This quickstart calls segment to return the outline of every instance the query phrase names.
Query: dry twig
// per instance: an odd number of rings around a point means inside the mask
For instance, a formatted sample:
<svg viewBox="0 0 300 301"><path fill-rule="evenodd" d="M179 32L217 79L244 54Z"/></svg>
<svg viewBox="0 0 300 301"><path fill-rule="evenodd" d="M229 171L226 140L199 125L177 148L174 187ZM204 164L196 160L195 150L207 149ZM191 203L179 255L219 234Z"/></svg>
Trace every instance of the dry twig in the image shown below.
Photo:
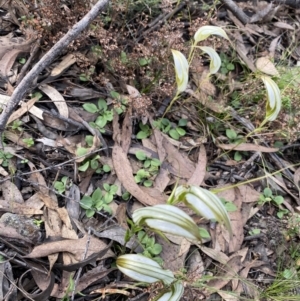
<svg viewBox="0 0 300 301"><path fill-rule="evenodd" d="M11 97L9 102L4 110L0 116L0 134L2 134L5 129L6 124L10 116L13 112L15 108L19 103L30 88L33 81L46 67L50 65L55 58L61 53L63 49L67 47L73 40L77 38L82 31L86 29L93 20L97 17L99 13L105 6L110 0L99 0L86 15L67 32L67 34L58 41L42 58L30 71L23 79L14 91ZM1 147L3 147L1 140L0 142Z"/></svg>

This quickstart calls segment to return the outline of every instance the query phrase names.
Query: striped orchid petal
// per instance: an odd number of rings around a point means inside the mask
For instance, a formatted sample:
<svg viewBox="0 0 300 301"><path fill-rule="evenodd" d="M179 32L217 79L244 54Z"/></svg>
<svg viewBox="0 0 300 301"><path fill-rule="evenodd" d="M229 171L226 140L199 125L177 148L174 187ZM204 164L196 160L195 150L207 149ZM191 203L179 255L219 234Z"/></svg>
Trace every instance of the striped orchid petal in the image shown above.
<svg viewBox="0 0 300 301"><path fill-rule="evenodd" d="M193 210L198 214L208 219L215 220L221 222L223 222L232 236L232 231L229 217L226 209L220 199L213 193L207 190L194 186L180 186L176 188L174 193L169 201L169 203L175 204L179 202L183 202L187 206Z"/></svg>
<svg viewBox="0 0 300 301"><path fill-rule="evenodd" d="M135 223L139 225L146 225L151 229L155 231L160 231L167 234L171 234L177 236L181 236L193 240L201 241L201 238L198 226L195 223L191 217L177 207L170 205L157 205L155 206L147 207L139 209L133 212L132 218Z"/></svg>
<svg viewBox="0 0 300 301"><path fill-rule="evenodd" d="M120 271L129 277L140 282L153 283L159 281L161 281L166 284L171 284L175 279L173 274L170 270L166 270L161 267L157 262L140 254L126 254L118 257L116 261L116 265Z"/></svg>
<svg viewBox="0 0 300 301"><path fill-rule="evenodd" d="M268 76L262 75L261 78L265 85L267 92L266 116L263 123L270 121L274 121L277 117L281 109L281 103L282 105L280 91L276 83Z"/></svg>
<svg viewBox="0 0 300 301"><path fill-rule="evenodd" d="M176 282L170 287L170 291L161 296L157 301L177 301L181 300L181 298L183 294L184 290L184 288L181 282Z"/></svg>
<svg viewBox="0 0 300 301"><path fill-rule="evenodd" d="M185 91L187 87L189 75L189 65L186 57L179 51L171 49L174 61L175 69L176 76L177 90L180 93Z"/></svg>
<svg viewBox="0 0 300 301"><path fill-rule="evenodd" d="M215 50L213 48L205 46L198 47L210 56L210 74L214 74L218 72L218 71L221 66L221 60L219 56Z"/></svg>
<svg viewBox="0 0 300 301"><path fill-rule="evenodd" d="M195 44L206 39L211 35L217 35L229 40L229 39L226 33L222 28L216 26L212 26L206 25L208 26L203 26L198 29L194 36Z"/></svg>

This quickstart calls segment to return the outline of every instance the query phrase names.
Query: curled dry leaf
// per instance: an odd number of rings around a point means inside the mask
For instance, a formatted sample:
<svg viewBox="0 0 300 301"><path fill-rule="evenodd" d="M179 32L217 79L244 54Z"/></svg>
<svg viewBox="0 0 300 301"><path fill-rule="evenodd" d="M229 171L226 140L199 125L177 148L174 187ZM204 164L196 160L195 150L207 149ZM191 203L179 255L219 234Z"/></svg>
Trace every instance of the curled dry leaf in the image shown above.
<svg viewBox="0 0 300 301"><path fill-rule="evenodd" d="M274 76L279 76L279 72L277 70L275 66L270 60L268 57L260 57L262 58L258 58L256 62L256 68L262 72L269 75Z"/></svg>
<svg viewBox="0 0 300 301"><path fill-rule="evenodd" d="M68 119L69 115L68 107L64 98L56 89L48 85L44 84L40 86L39 85L39 89L45 93L53 102L53 103L57 108L61 116L62 116Z"/></svg>
<svg viewBox="0 0 300 301"><path fill-rule="evenodd" d="M21 193L15 184L10 181L5 181L0 185L0 189L2 192L2 196L7 203L7 205L15 206L16 204L14 203L23 204L24 202L23 197Z"/></svg>

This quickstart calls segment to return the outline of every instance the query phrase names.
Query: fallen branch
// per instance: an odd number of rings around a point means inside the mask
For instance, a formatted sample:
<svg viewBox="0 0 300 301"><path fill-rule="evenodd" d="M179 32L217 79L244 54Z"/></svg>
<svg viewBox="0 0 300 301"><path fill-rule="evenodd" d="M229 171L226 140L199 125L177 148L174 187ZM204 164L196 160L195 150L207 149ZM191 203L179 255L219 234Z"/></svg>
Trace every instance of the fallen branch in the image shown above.
<svg viewBox="0 0 300 301"><path fill-rule="evenodd" d="M23 79L20 83L16 88L11 96L10 100L4 110L0 116L0 134L2 134L5 129L6 124L10 116L13 112L15 108L23 98L26 93L30 88L34 79L48 66L52 63L52 62L62 51L65 48L75 39L76 39L83 30L87 28L92 21L97 17L99 13L105 6L110 0L99 0L86 15L67 32L66 35L59 40L42 58L30 71ZM2 141L0 141L0 146L2 147Z"/></svg>
<svg viewBox="0 0 300 301"><path fill-rule="evenodd" d="M245 25L248 23L249 23L250 19L243 11L234 1L230 0L221 0L221 1L234 15L235 16Z"/></svg>

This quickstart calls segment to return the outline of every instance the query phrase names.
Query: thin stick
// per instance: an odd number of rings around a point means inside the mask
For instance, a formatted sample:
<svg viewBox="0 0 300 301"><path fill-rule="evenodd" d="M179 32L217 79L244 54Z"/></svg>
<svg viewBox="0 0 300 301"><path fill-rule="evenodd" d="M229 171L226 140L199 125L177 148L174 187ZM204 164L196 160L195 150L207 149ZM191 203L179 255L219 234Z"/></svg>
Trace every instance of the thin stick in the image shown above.
<svg viewBox="0 0 300 301"><path fill-rule="evenodd" d="M48 66L52 63L55 58L75 39L77 38L82 31L86 29L89 25L99 14L99 13L105 6L110 0L99 0L86 15L67 32L67 34L58 41L27 74L16 88L13 93L8 104L0 116L0 131L1 137L7 122L10 116L13 112L15 108L23 98L26 93L30 88L34 79ZM3 149L2 141L0 139L0 145Z"/></svg>

